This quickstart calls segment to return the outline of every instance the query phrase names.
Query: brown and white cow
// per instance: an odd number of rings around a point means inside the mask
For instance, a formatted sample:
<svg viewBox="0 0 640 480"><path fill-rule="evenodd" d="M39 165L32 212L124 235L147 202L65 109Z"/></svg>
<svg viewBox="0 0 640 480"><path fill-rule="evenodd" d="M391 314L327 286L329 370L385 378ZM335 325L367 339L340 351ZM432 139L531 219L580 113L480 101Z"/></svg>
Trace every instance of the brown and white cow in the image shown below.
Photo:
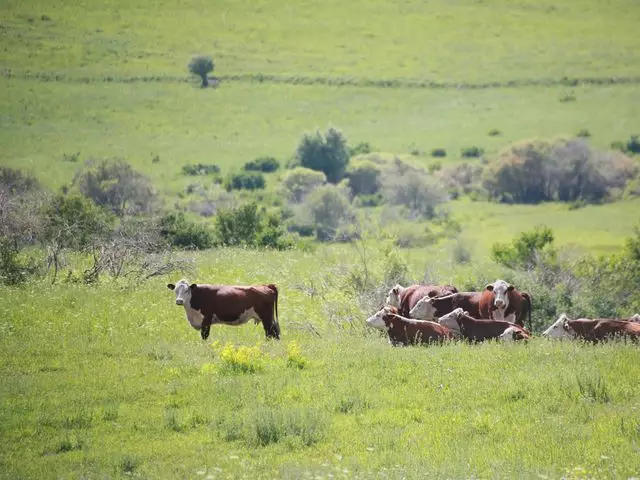
<svg viewBox="0 0 640 480"><path fill-rule="evenodd" d="M480 302L480 318L509 321L523 327L525 317L528 317L528 324L531 329L531 315L532 305L531 296L525 292L520 292L503 280L498 279L492 284L487 284L482 294Z"/></svg>
<svg viewBox="0 0 640 480"><path fill-rule="evenodd" d="M508 331L513 339L525 339L529 337L530 333L522 327L513 323L504 320L482 319L475 319L459 307L452 312L439 318L438 323L450 329L453 333L471 341L483 341L489 339L506 338L501 336Z"/></svg>
<svg viewBox="0 0 640 480"><path fill-rule="evenodd" d="M440 297L422 297L409 312L409 317L424 320L434 320L453 311L457 308L461 308L465 311L468 311L471 316L476 317L480 317L480 300L483 292L460 292Z"/></svg>
<svg viewBox="0 0 640 480"><path fill-rule="evenodd" d="M602 341L615 338L628 338L636 342L640 339L640 324L632 320L635 316L630 319L590 319L580 318L572 321L564 312L553 324L541 334L549 338L577 338L596 343Z"/></svg>
<svg viewBox="0 0 640 480"><path fill-rule="evenodd" d="M447 339L454 338L449 329L435 322L410 319L397 314L398 310L394 307L385 306L375 314L366 320L367 324L374 328L387 331L390 343L394 345L425 344L436 342L441 342Z"/></svg>
<svg viewBox="0 0 640 480"><path fill-rule="evenodd" d="M187 319L193 328L200 331L203 341L209 337L211 324L221 324L234 326L244 324L253 318L256 324L262 322L267 338L280 338L280 330L277 311L278 290L274 284L249 286L214 285L204 284L189 284L188 280L183 279L175 284L168 284L167 287L176 293L176 304L184 307Z"/></svg>
<svg viewBox="0 0 640 480"><path fill-rule="evenodd" d="M508 327L497 339L507 342L526 341L530 338L530 334L523 328L519 327Z"/></svg>
<svg viewBox="0 0 640 480"><path fill-rule="evenodd" d="M421 285L415 284L408 287L403 287L397 283L389 292L385 302L387 306L391 306L397 308L401 316L408 317L410 311L421 298L426 297L435 297L457 293L458 290L453 286L449 285L439 286L441 285Z"/></svg>

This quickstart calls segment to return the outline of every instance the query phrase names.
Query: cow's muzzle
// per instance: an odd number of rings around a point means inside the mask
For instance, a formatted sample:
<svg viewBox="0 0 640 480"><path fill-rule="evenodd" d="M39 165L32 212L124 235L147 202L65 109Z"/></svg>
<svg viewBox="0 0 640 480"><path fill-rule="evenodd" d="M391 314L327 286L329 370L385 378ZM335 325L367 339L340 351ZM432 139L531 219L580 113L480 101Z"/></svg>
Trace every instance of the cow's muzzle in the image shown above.
<svg viewBox="0 0 640 480"><path fill-rule="evenodd" d="M504 308L505 304L506 303L502 300L495 300L495 306L498 308Z"/></svg>
<svg viewBox="0 0 640 480"><path fill-rule="evenodd" d="M184 305L184 301L181 299L176 299L176 305Z"/></svg>

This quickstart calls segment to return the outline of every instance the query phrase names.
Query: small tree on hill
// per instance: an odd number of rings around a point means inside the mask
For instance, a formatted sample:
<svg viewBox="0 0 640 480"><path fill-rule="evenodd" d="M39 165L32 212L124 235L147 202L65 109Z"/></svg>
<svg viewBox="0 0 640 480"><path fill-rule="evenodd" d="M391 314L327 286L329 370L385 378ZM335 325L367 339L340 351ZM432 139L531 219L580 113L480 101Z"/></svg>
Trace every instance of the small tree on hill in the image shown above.
<svg viewBox="0 0 640 480"><path fill-rule="evenodd" d="M341 132L333 128L329 128L323 136L318 130L313 134L305 134L302 139L300 144L297 149L296 156L301 166L314 170L324 172L329 182L333 183L337 183L343 178L349 159L349 153L346 139Z"/></svg>
<svg viewBox="0 0 640 480"><path fill-rule="evenodd" d="M213 71L214 67L214 63L211 57L202 55L194 56L188 66L190 72L195 75L199 76L202 80L201 88L205 88L208 87L208 74Z"/></svg>

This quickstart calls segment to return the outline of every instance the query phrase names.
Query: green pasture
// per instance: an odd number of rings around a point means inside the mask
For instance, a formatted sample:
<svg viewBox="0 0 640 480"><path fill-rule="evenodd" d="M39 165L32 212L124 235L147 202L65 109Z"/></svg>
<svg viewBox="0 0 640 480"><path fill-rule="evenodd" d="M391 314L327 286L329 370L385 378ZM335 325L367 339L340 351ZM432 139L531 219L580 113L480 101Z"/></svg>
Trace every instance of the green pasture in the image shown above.
<svg viewBox="0 0 640 480"><path fill-rule="evenodd" d="M220 75L236 73L404 79L477 82L570 77L614 77L638 75L639 43L636 31L640 10L634 0L617 0L605 3L595 0L569 1L490 0L428 1L411 0L398 3L386 0L342 2L338 0L289 2L283 1L224 0L213 3L196 0L182 2L126 0L81 2L40 0L3 1L3 54L0 67L19 70L63 72L76 75L183 75L190 56L201 53L214 55Z"/></svg>
<svg viewBox="0 0 640 480"><path fill-rule="evenodd" d="M265 343L261 326L214 327L207 343L188 324L165 284L174 277L156 279L142 285L108 284L93 288L37 283L0 291L0 478L8 478L407 478L444 477L555 478L629 478L639 474L640 417L635 409L640 401L640 354L636 345L616 344L597 346L534 339L526 345L485 344L477 346L455 343L445 346L394 348L363 324L369 312L359 307L349 289L348 269L354 266L354 253L327 248L314 254L299 252L255 252L227 249L201 253L193 280L232 283L276 281L280 288L279 309L283 340Z"/></svg>

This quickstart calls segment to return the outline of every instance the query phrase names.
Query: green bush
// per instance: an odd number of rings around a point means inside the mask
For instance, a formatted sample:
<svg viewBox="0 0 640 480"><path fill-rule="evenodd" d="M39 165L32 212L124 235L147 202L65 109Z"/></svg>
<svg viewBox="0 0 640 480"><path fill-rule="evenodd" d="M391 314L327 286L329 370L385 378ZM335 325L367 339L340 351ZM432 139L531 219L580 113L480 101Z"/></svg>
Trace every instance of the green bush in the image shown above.
<svg viewBox="0 0 640 480"><path fill-rule="evenodd" d="M247 190L265 189L265 179L263 174L258 172L241 172L239 173L230 174L225 181L224 186L227 191L244 189Z"/></svg>
<svg viewBox="0 0 640 480"><path fill-rule="evenodd" d="M273 172L278 170L280 166L279 162L275 158L271 157L260 157L252 161L245 163L244 167L243 167L245 171L257 171L267 173Z"/></svg>
<svg viewBox="0 0 640 480"><path fill-rule="evenodd" d="M431 150L431 156L434 157L446 157L447 153L445 149L441 148L435 148Z"/></svg>
<svg viewBox="0 0 640 480"><path fill-rule="evenodd" d="M358 155L371 153L374 150L368 142L361 142L356 145L357 146L351 147L349 147L349 156L352 157Z"/></svg>
<svg viewBox="0 0 640 480"><path fill-rule="evenodd" d="M182 166L182 170L183 174L193 176L205 175L216 174L220 172L220 167L215 164L206 164L199 163L195 164L186 164Z"/></svg>
<svg viewBox="0 0 640 480"><path fill-rule="evenodd" d="M484 153L484 149L481 148L476 146L471 146L469 147L463 147L461 150L461 156L464 158L470 158L481 157Z"/></svg>
<svg viewBox="0 0 640 480"><path fill-rule="evenodd" d="M512 269L517 269L528 270L538 265L544 255L549 258L555 257L555 251L552 246L554 239L553 231L544 225L535 227L532 231L524 232L509 245L497 243L493 244L491 251L494 261L502 265Z"/></svg>
<svg viewBox="0 0 640 480"><path fill-rule="evenodd" d="M308 216L315 227L318 240L323 241L342 240L346 240L350 237L347 232L349 226L352 225L355 219L355 213L351 205L348 197L343 188L333 185L324 185L316 189L305 198L302 208L304 215Z"/></svg>
<svg viewBox="0 0 640 480"><path fill-rule="evenodd" d="M283 183L285 189L291 201L295 203L301 202L304 198L307 195L321 185L325 184L327 181L325 173L302 167L296 167L289 171L284 178Z"/></svg>
<svg viewBox="0 0 640 480"><path fill-rule="evenodd" d="M347 172L348 184L354 195L371 195L376 193L380 187L381 169L374 163L367 160L360 160L350 164Z"/></svg>
<svg viewBox="0 0 640 480"><path fill-rule="evenodd" d="M22 255L18 245L5 237L0 237L0 284L9 285L16 285L26 282L37 270L37 265L33 260Z"/></svg>
<svg viewBox="0 0 640 480"><path fill-rule="evenodd" d="M324 135L317 131L313 134L304 134L296 152L296 158L300 166L314 170L323 172L326 176L327 180L332 183L337 183L343 178L350 158L346 140L340 131L330 127Z"/></svg>
<svg viewBox="0 0 640 480"><path fill-rule="evenodd" d="M226 246L267 247L282 249L291 248L292 240L287 234L283 226L279 214L269 214L263 209L259 210L256 203L249 203L237 208L219 211L215 218L215 233L218 244Z"/></svg>
<svg viewBox="0 0 640 480"><path fill-rule="evenodd" d="M210 229L203 225L188 220L182 212L176 213L168 213L161 217L158 223L160 235L170 244L174 246L183 248L204 249L210 248L213 244L213 234Z"/></svg>

